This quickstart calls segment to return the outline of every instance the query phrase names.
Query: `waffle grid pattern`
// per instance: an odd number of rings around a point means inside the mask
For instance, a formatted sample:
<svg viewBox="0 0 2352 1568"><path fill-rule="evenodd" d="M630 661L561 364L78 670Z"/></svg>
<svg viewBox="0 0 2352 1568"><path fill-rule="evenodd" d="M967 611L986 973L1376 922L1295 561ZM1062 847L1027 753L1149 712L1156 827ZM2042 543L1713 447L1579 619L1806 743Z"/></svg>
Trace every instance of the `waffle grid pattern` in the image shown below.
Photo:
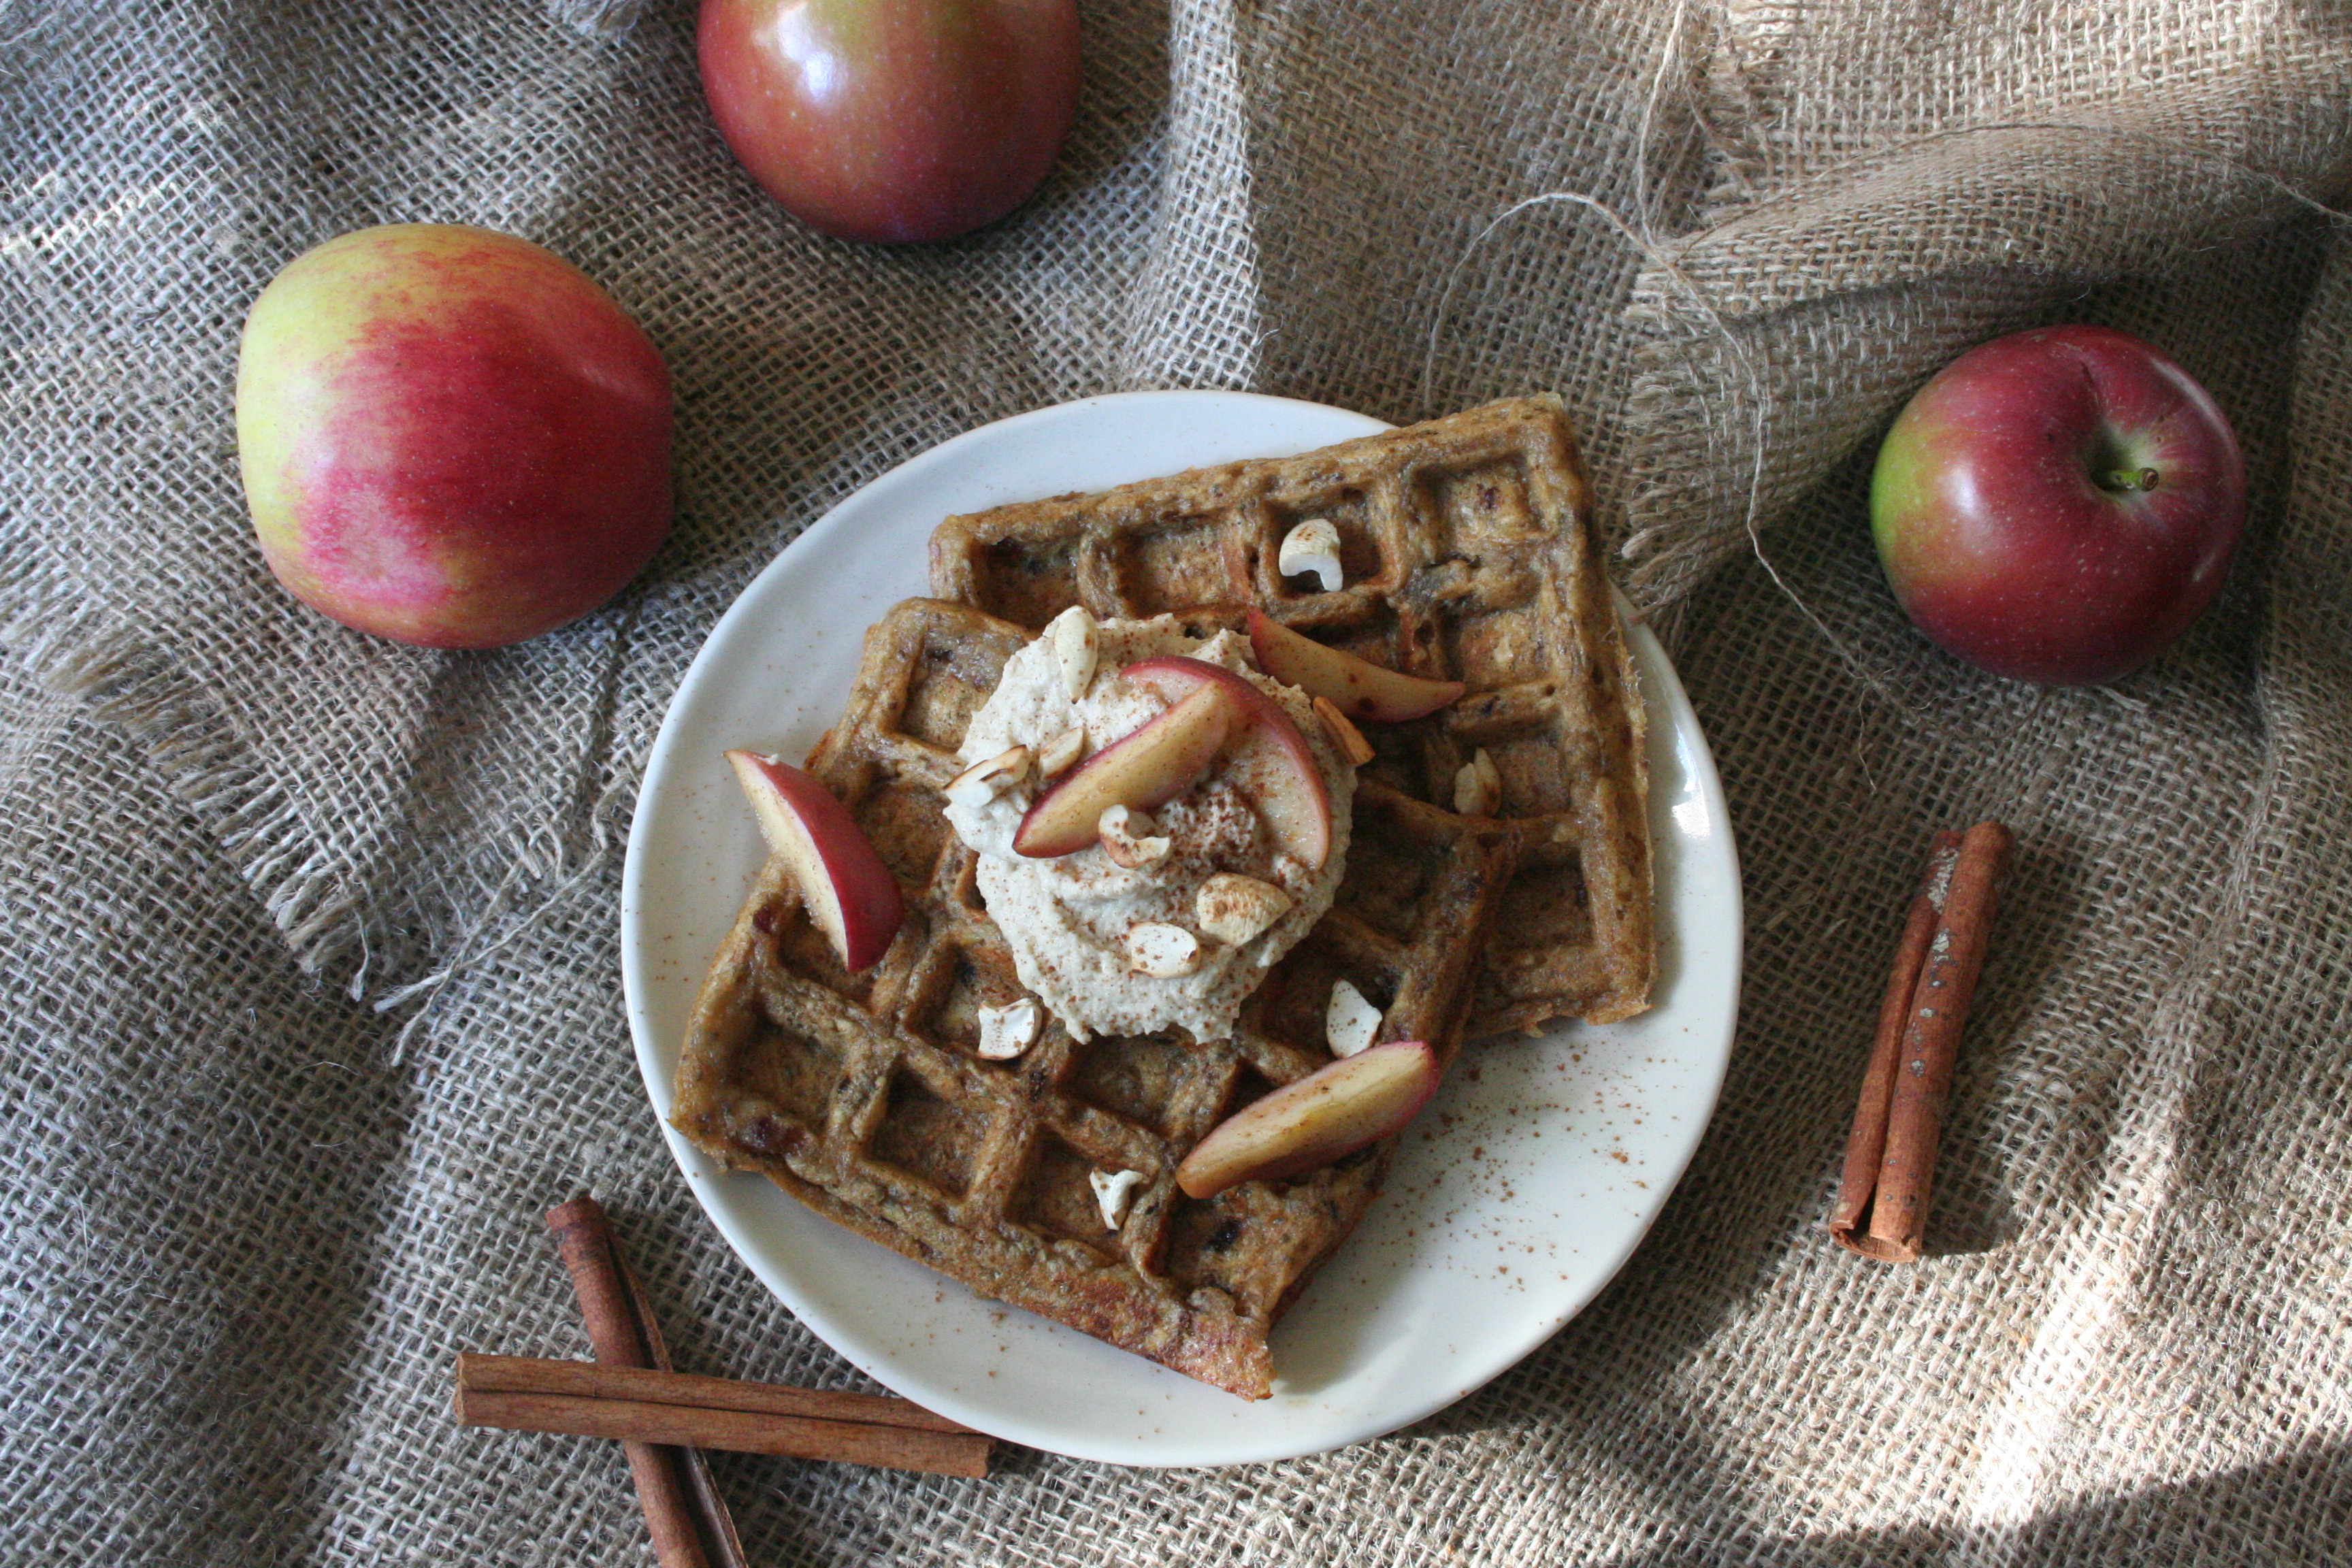
<svg viewBox="0 0 2352 1568"><path fill-rule="evenodd" d="M1253 604L1288 626L1391 668L1466 683L1465 699L1424 721L1365 727L1379 753L1364 773L1439 811L1451 807L1456 772L1484 747L1502 774L1501 816L1522 829L1526 857L1484 955L1473 1033L1535 1027L1561 1016L1612 1022L1646 1008L1654 967L1643 713L1635 675L1591 536L1589 485L1559 399L1546 395L1501 401L1433 422L1286 458L1249 461L948 519L932 538L933 592L1034 628L1074 602L1101 619L1176 613L1233 626ZM1341 536L1342 586L1324 593L1314 576L1282 577L1276 566L1284 535L1307 518L1328 518Z"/></svg>
<svg viewBox="0 0 2352 1568"><path fill-rule="evenodd" d="M1358 824L1376 836L1351 861L1333 911L1268 974L1231 1042L1200 1046L1169 1034L1077 1042L1050 1018L1038 1043L1011 1063L978 1058L978 1009L1022 995L1011 956L976 891L974 856L943 826L939 793L961 768L954 743L1025 632L964 606L909 600L873 627L849 710L811 757L812 771L846 802L910 896L907 923L885 960L860 977L844 973L803 910L787 868L772 859L731 931L698 1005L680 1073L676 1124L718 1160L763 1173L818 1212L996 1298L1035 1310L1241 1394L1264 1397L1273 1379L1265 1332L1317 1267L1350 1231L1382 1181L1385 1145L1286 1184L1249 1183L1202 1202L1174 1188L1174 1167L1206 1131L1247 1100L1326 1064L1321 1010L1334 979L1347 977L1387 1009L1383 1038L1429 1038L1449 1060L1462 1035L1474 942L1518 858L1516 828L1453 819L1375 783L1360 796ZM1142 1172L1123 1226L1108 1231L1087 1179L1092 1170Z"/></svg>

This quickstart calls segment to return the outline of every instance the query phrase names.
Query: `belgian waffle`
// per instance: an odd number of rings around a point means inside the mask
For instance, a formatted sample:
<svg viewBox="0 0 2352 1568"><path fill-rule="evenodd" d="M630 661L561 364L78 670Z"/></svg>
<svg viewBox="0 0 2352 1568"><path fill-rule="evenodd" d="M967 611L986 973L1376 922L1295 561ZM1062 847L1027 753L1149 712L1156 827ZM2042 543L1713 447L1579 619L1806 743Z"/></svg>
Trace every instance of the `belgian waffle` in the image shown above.
<svg viewBox="0 0 2352 1568"><path fill-rule="evenodd" d="M1011 954L975 889L975 858L949 829L940 809L964 729L1028 631L966 606L912 599L871 628L847 711L812 754L809 769L844 801L908 894L907 921L884 960L859 976L845 973L805 913L784 862L772 858L728 936L693 1012L672 1121L715 1160L764 1174L818 1213L994 1298L1036 1311L1243 1396L1270 1394L1269 1327L1378 1192L1390 1152L1384 1143L1288 1183L1247 1182L1203 1201L1174 1187L1175 1166L1206 1131L1250 1100L1328 1063L1322 1013L1334 979L1345 977L1386 1010L1381 1038L1425 1038L1449 1062L1462 1037L1478 931L1507 882L1520 849L1515 825L1457 819L1373 781L1357 793L1356 839L1334 908L1275 968L1245 1005L1234 1040L1199 1046L1176 1034L1074 1041L1057 1021L1017 1060L980 1058L978 1010L1021 995ZM1092 1170L1141 1172L1124 1226L1108 1230L1087 1180Z"/></svg>
<svg viewBox="0 0 2352 1568"><path fill-rule="evenodd" d="M1484 746L1499 768L1503 787L1499 815L1523 828L1527 850L1484 952L1471 1031L1479 1035L1568 1016L1609 1023L1646 1008L1654 966L1643 709L1633 666L1590 531L1587 480L1559 398L1517 398L1288 458L1250 461L947 519L931 540L932 592L1033 628L1076 602L1099 618L1178 614L1230 626L1253 605L1290 626L1394 669L1466 683L1466 697L1429 719L1363 728L1379 753L1362 773L1449 816L1457 770ZM1276 571L1279 544L1293 525L1320 516L1338 526L1345 581L1336 592Z"/></svg>

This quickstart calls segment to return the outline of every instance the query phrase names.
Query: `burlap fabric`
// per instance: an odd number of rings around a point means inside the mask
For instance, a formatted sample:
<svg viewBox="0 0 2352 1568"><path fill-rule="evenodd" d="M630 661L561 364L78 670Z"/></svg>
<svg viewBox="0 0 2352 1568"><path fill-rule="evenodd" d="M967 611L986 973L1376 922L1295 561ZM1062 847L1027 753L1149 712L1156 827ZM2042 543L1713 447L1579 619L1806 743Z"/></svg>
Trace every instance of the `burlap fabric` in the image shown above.
<svg viewBox="0 0 2352 1568"><path fill-rule="evenodd" d="M761 1562L2322 1563L2352 1553L2352 247L2309 202L2340 204L2352 150L2352 16L2328 5L1651 1L1600 6L1089 3L1086 98L1066 157L1035 205L984 235L932 250L856 248L798 230L733 167L698 102L688 4L64 5L1 5L0 858L8 962L0 1556L50 1563L646 1562L617 1457L594 1442L455 1431L445 1407L456 1349L579 1353L583 1342L538 1214L583 1184L613 1207L686 1366L787 1381L854 1381L723 1249L666 1159L636 1082L617 1005L616 850L660 709L714 616L796 530L891 464L982 420L1108 388L1250 386L1411 418L1530 388L1560 389L1584 431L1627 584L1669 630L1730 789L1748 879L1748 994L1721 1111L1649 1243L1591 1311L1491 1388L1417 1428L1333 1456L1234 1472L1129 1472L1014 1451L986 1484L747 1459L719 1468ZM235 474L229 391L244 309L285 259L345 228L426 217L487 224L541 241L603 280L657 340L679 387L679 529L643 580L596 617L511 652L446 657L364 640L289 603L252 550ZM1975 676L1918 643L1879 586L1861 521L1870 441L1913 384L1963 343L2063 318L2113 322L2162 341L2220 395L2247 442L2256 493L2248 547L2224 601L2179 648L2112 692L2044 692ZM1957 1090L1930 1262L1904 1271L1847 1258L1821 1232L1883 964L1927 832L1988 814L2017 826L2021 852Z"/></svg>

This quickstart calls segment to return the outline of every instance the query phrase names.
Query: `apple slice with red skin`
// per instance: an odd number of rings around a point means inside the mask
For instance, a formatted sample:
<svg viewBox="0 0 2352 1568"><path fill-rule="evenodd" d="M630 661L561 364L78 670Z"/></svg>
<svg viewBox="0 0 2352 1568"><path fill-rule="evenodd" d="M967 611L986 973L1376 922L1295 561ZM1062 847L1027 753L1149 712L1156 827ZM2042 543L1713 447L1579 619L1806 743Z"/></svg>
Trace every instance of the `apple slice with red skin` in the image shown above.
<svg viewBox="0 0 2352 1568"><path fill-rule="evenodd" d="M1115 805L1149 813L1193 785L1210 767L1244 713L1223 688L1196 689L1140 728L1087 760L1034 803L1013 837L1014 851L1030 858L1055 858L1097 843L1101 815Z"/></svg>
<svg viewBox="0 0 2352 1568"><path fill-rule="evenodd" d="M1466 689L1463 682L1428 679L1389 669L1317 641L1284 626L1253 606L1248 613L1249 634L1255 660L1269 677L1329 700L1349 720L1393 723L1425 716L1458 700Z"/></svg>
<svg viewBox="0 0 2352 1568"><path fill-rule="evenodd" d="M891 943L903 920L903 902L896 880L843 805L814 777L773 756L733 749L725 753L751 804L765 842L789 867L812 917L850 973L861 972L879 960Z"/></svg>
<svg viewBox="0 0 2352 1568"><path fill-rule="evenodd" d="M1338 1060L1255 1101L1214 1128L1185 1158L1177 1171L1177 1184L1188 1196L1202 1200L1246 1180L1278 1180L1325 1166L1403 1128L1433 1095L1442 1075L1434 1052L1423 1041L1391 1041Z"/></svg>
<svg viewBox="0 0 2352 1568"><path fill-rule="evenodd" d="M1283 706L1239 675L1206 661L1184 656L1160 656L1127 666L1120 675L1169 695L1196 694L1204 689L1224 691L1244 719L1230 750L1235 784L1257 805L1277 846L1312 868L1320 867L1329 853L1331 834L1329 796L1314 752Z"/></svg>

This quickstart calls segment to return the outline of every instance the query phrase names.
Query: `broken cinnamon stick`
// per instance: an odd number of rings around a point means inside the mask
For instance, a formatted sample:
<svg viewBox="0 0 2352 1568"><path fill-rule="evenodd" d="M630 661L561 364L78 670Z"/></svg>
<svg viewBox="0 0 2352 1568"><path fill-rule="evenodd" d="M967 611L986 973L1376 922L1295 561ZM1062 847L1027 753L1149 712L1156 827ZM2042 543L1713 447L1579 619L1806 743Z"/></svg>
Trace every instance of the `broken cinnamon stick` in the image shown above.
<svg viewBox="0 0 2352 1568"><path fill-rule="evenodd" d="M1828 1225L1834 1240L1860 1256L1907 1263L1919 1258L1941 1124L1962 1029L1984 958L1998 883L2008 863L2013 840L2005 826L1988 821L1961 835L1937 834L1891 972L1842 1175L1840 1198Z"/></svg>

